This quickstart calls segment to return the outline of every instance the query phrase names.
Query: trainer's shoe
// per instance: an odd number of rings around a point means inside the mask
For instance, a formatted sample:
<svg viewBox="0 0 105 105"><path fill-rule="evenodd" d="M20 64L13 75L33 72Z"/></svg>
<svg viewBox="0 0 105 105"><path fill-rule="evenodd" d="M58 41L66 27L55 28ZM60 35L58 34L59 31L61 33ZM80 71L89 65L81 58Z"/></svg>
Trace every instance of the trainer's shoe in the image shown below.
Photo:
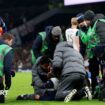
<svg viewBox="0 0 105 105"><path fill-rule="evenodd" d="M87 95L88 100L92 100L92 95L90 90L89 87L86 86L84 89L85 89L86 97Z"/></svg>
<svg viewBox="0 0 105 105"><path fill-rule="evenodd" d="M66 103L72 100L73 96L78 92L76 91L78 90L74 89L65 97L64 102Z"/></svg>

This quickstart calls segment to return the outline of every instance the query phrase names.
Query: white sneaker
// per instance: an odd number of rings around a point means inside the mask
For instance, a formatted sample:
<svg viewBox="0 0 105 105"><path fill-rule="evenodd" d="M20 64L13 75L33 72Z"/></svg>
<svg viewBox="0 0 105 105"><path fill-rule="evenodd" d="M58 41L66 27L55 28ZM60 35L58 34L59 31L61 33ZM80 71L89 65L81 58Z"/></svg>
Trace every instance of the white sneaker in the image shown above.
<svg viewBox="0 0 105 105"><path fill-rule="evenodd" d="M71 101L71 100L73 97L77 92L77 91L78 90L74 89L65 97L64 102L66 103L70 101Z"/></svg>
<svg viewBox="0 0 105 105"><path fill-rule="evenodd" d="M85 89L86 95L88 99L88 100L92 100L92 95L90 90L89 87L86 86L84 89Z"/></svg>

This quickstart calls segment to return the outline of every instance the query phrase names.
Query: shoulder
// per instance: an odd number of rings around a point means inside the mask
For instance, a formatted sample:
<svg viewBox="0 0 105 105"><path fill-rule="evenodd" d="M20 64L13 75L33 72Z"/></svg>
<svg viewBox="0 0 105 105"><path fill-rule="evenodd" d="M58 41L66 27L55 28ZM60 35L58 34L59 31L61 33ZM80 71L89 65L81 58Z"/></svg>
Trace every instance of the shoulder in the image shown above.
<svg viewBox="0 0 105 105"><path fill-rule="evenodd" d="M69 28L64 31L66 32L71 32L72 30L72 28Z"/></svg>
<svg viewBox="0 0 105 105"><path fill-rule="evenodd" d="M93 19L92 21L93 25L98 19L105 19L105 15L101 13L97 14L96 14Z"/></svg>
<svg viewBox="0 0 105 105"><path fill-rule="evenodd" d="M71 42L63 41L65 42L59 42L56 48L56 49L60 47L72 47L73 46Z"/></svg>

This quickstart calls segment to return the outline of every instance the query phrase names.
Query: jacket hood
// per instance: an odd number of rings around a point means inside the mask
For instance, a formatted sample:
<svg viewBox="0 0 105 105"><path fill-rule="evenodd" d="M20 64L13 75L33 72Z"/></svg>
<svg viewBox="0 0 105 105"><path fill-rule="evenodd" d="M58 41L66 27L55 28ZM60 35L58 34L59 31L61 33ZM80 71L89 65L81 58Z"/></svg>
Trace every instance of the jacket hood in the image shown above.
<svg viewBox="0 0 105 105"><path fill-rule="evenodd" d="M48 42L51 41L52 35L51 37L51 32L53 28L53 26L46 26L45 29L46 35L47 33L47 38L46 39Z"/></svg>
<svg viewBox="0 0 105 105"><path fill-rule="evenodd" d="M96 14L93 19L92 22L94 25L95 21L97 21L99 19L105 19L105 15L100 13L98 14Z"/></svg>
<svg viewBox="0 0 105 105"><path fill-rule="evenodd" d="M51 32L53 28L53 26L46 26L45 29L45 31L47 35L51 34Z"/></svg>
<svg viewBox="0 0 105 105"><path fill-rule="evenodd" d="M59 45L57 46L62 47L60 46L65 47L69 47L73 48L73 43L65 41L63 42L59 42Z"/></svg>

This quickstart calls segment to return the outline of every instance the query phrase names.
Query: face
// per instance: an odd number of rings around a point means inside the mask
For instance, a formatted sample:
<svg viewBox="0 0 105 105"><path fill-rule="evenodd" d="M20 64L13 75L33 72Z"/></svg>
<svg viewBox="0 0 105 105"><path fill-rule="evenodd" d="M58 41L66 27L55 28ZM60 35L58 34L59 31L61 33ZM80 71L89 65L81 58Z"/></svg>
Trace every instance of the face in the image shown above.
<svg viewBox="0 0 105 105"><path fill-rule="evenodd" d="M59 39L60 35L56 36L53 35L52 38L54 43L55 41L55 43L59 42Z"/></svg>
<svg viewBox="0 0 105 105"><path fill-rule="evenodd" d="M45 72L50 72L50 69L49 69L51 65L49 64L51 63L46 64L48 63L44 64L42 64L41 67Z"/></svg>
<svg viewBox="0 0 105 105"><path fill-rule="evenodd" d="M79 24L80 29L81 28L85 26L87 27L87 23L84 21L80 23Z"/></svg>
<svg viewBox="0 0 105 105"><path fill-rule="evenodd" d="M88 27L91 25L91 21L87 20L84 21Z"/></svg>
<svg viewBox="0 0 105 105"><path fill-rule="evenodd" d="M4 41L10 46L12 46L13 42L13 39L9 40Z"/></svg>

